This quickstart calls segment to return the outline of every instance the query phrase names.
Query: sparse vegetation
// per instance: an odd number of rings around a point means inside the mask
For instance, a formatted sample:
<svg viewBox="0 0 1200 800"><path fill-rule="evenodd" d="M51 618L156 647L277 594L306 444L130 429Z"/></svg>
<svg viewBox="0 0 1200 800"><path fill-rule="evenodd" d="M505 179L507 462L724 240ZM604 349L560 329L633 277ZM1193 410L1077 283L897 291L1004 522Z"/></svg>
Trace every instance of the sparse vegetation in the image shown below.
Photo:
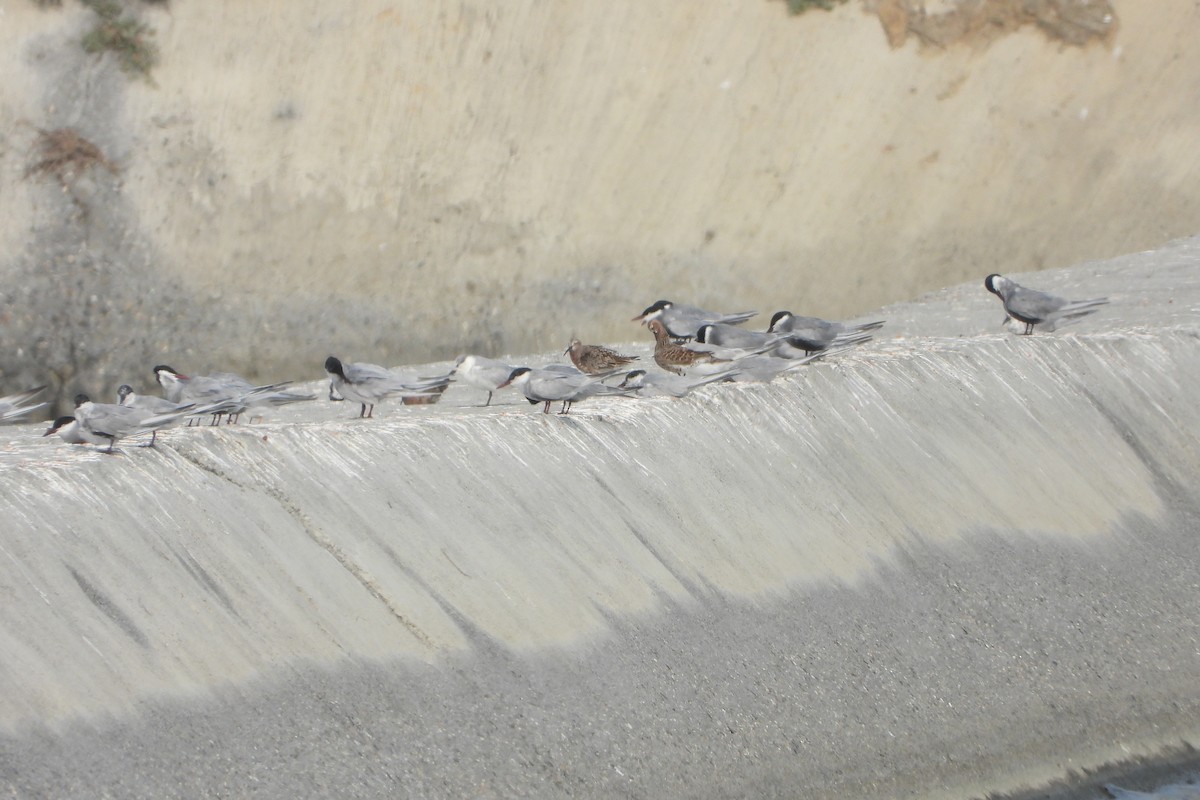
<svg viewBox="0 0 1200 800"><path fill-rule="evenodd" d="M789 13L793 15L797 15L809 10L814 9L830 10L836 5L841 4L846 2L846 0L786 0Z"/></svg>
<svg viewBox="0 0 1200 800"><path fill-rule="evenodd" d="M70 127L51 130L38 129L38 135L34 147L40 157L26 168L25 177L45 175L53 175L64 186L69 186L76 176L95 166L103 166L114 174L118 171L114 164L105 157L98 147Z"/></svg>
<svg viewBox="0 0 1200 800"><path fill-rule="evenodd" d="M158 63L159 51L153 39L154 32L150 27L132 16L122 15L123 8L119 0L82 0L98 16L97 25L81 40L84 51L91 53L113 52L121 67L127 73L139 76L149 81L151 69Z"/></svg>
<svg viewBox="0 0 1200 800"><path fill-rule="evenodd" d="M925 0L862 0L863 10L879 17L890 45L894 48L902 47L910 36L915 36L923 47L945 48L960 43L984 46L1027 25L1034 25L1052 40L1075 46L1086 46L1092 43L1111 41L1117 29L1117 18L1111 0L960 0L937 11L927 11ZM785 0L789 15L797 15L813 9L830 10L848 0Z"/></svg>
<svg viewBox="0 0 1200 800"><path fill-rule="evenodd" d="M963 0L943 11L930 14L920 0L869 0L864 8L877 14L892 47L902 47L910 35L915 36L922 46L943 49L958 44L984 46L1027 25L1034 25L1052 40L1075 46L1085 46L1094 42L1112 41L1118 25L1115 11L1110 0Z"/></svg>

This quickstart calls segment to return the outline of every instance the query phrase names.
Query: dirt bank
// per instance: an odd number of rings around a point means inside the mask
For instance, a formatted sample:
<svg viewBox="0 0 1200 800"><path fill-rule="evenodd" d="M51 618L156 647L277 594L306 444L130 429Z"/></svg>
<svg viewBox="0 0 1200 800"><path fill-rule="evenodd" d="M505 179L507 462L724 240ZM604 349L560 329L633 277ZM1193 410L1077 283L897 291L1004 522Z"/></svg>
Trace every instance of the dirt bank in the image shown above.
<svg viewBox="0 0 1200 800"><path fill-rule="evenodd" d="M1035 269L1145 248L1196 230L1200 213L1200 152L1193 146L1200 108L1184 101L1200 84L1194 3L1115 3L1116 20L1084 47L1047 37L1048 12L1067 13L1078 3L1024 2L997 17L997 3L931 6L883 2L789 16L784 2L669 3L557 7L532 2L443 6L374 0L334 7L314 0L250 5L214 0L204 3L131 3L128 10L151 30L161 58L147 81L122 72L116 57L87 54L79 44L95 23L95 12L69 1L56 9L21 1L6 4L0 22L0 253L3 386L41 381L103 395L164 361L184 370L233 369L266 378L316 376L328 352L393 363L455 354L561 348L573 334L597 340L636 337L628 318L658 297L841 317L990 271ZM39 132L73 130L116 169L92 168L65 183L53 174L28 174L41 157ZM974 30L972 44L953 44L946 30Z"/></svg>

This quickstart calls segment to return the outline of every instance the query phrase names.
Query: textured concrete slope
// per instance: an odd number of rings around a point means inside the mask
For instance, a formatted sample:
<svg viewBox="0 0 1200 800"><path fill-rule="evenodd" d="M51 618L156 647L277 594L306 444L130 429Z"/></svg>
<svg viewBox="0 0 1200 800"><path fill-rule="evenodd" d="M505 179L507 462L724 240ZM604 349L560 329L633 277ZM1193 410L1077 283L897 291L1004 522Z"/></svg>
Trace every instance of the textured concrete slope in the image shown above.
<svg viewBox="0 0 1200 800"><path fill-rule="evenodd" d="M545 416L509 395L498 408L475 409L481 393L455 386L436 408L390 408L376 421L351 421L349 404L316 403L254 426L172 431L157 448L110 457L37 438L34 427L9 428L0 460L0 652L0 781L20 794L87 795L99 785L119 795L318 793L340 785L352 794L794 795L917 796L1012 788L1122 755L1152 753L1200 730L1198 542L1200 241L1036 277L1037 285L1076 297L1111 296L1104 312L1048 337L999 333L1000 306L977 282L879 312L890 320L878 342L769 385L719 386L682 401L589 401L567 417Z"/></svg>

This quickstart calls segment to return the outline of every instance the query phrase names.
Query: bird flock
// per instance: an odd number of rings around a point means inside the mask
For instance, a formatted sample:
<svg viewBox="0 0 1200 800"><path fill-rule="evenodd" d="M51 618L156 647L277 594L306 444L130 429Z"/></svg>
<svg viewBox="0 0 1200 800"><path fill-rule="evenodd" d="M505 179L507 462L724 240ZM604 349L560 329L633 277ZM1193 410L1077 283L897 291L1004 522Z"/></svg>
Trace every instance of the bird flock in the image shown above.
<svg viewBox="0 0 1200 800"><path fill-rule="evenodd" d="M633 366L638 357L574 339L563 352L571 361L532 368L471 354L460 356L448 373L432 376L366 363L348 363L331 354L323 365L329 380L328 400L359 403L358 418L372 418L377 403L397 399L408 405L435 403L453 381L488 392L485 406L489 406L496 391L512 386L548 414L553 403L561 403L559 414L568 414L574 403L597 396L650 397L683 397L700 387L719 382L762 382L869 341L885 322L847 323L798 316L787 310L774 313L766 330L756 331L741 327L758 312L719 313L660 299L632 319L647 327L654 339L655 371ZM129 384L118 387L117 404L95 403L85 394L76 395L74 415L58 417L42 436L58 435L66 443L101 445L111 454L120 440L149 433L152 447L161 429L179 425L236 424L247 411L315 400L317 395L290 390L290 382L256 385L231 372L192 377L164 364L152 370L163 397L137 394ZM995 273L986 277L983 286L1001 300L1005 310L1004 327L1023 336L1037 329L1049 331L1093 313L1109 299L1075 301L1021 286ZM0 422L20 419L47 405L37 400L45 385L0 398Z"/></svg>

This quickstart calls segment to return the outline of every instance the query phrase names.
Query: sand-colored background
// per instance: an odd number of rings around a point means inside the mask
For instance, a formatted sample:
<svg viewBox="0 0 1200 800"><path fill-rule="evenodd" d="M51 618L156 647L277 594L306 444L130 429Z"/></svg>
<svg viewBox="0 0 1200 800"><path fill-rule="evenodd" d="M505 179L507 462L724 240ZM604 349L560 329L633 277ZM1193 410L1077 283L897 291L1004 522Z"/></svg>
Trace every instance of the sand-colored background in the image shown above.
<svg viewBox="0 0 1200 800"><path fill-rule="evenodd" d="M209 0L129 5L154 31L162 59L145 82L78 47L95 14L70 0L59 9L6 0L0 10L0 322L0 386L40 379L103 394L164 361L184 370L234 369L262 378L316 377L327 354L385 363L563 347L572 335L599 341L642 338L628 319L660 296L715 306L846 316L992 271L1023 271L1143 249L1200 229L1200 10L1192 0L1114 1L1110 32L1084 48L1053 40L1035 25L942 48L920 45L917 35L893 49L880 20L896 1L788 16L784 2L463 3ZM68 127L95 144L115 169L93 168L65 182L26 172L37 159L38 132Z"/></svg>

